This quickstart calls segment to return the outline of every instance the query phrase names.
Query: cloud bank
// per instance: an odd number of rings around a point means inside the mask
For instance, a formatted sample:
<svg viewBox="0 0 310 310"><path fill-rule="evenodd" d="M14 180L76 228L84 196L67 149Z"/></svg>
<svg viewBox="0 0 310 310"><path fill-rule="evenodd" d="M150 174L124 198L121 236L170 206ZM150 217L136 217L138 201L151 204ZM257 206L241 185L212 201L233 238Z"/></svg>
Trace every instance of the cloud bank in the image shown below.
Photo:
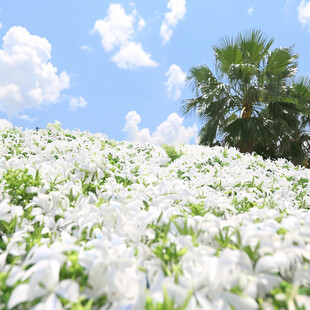
<svg viewBox="0 0 310 310"><path fill-rule="evenodd" d="M148 143L157 145L168 144L175 144L190 143L191 140L196 137L197 133L197 127L195 123L192 127L187 127L183 126L183 119L175 113L170 114L166 120L158 126L155 132L151 134L148 128L139 129L139 123L141 122L141 118L139 114L135 111L130 111L126 116L126 122L125 126L123 130L128 133L127 139L131 141L136 141L144 143Z"/></svg>
<svg viewBox="0 0 310 310"><path fill-rule="evenodd" d="M3 38L3 45L0 51L0 110L11 116L15 115L27 108L38 108L45 104L54 103L58 101L62 90L70 87L70 79L65 70L57 75L57 68L50 62L51 56L51 45L47 39L31 34L23 27L12 27Z"/></svg>
<svg viewBox="0 0 310 310"><path fill-rule="evenodd" d="M251 7L247 10L248 15L251 16L253 15L254 9L255 8Z"/></svg>
<svg viewBox="0 0 310 310"><path fill-rule="evenodd" d="M0 119L0 130L6 129L9 128L13 128L13 127L12 123L5 119Z"/></svg>
<svg viewBox="0 0 310 310"><path fill-rule="evenodd" d="M80 49L87 52L92 52L93 51L92 47L91 47L88 45L82 45L81 44Z"/></svg>
<svg viewBox="0 0 310 310"><path fill-rule="evenodd" d="M77 97L79 98L74 97L73 96L70 100L69 106L70 110L74 111L78 109L79 108L85 108L87 105L88 104L85 99L81 96Z"/></svg>
<svg viewBox="0 0 310 310"><path fill-rule="evenodd" d="M167 77L168 75L168 79L165 85L166 85L167 89L168 96L176 100L180 97L181 93L181 89L184 88L186 79L186 73L182 71L182 69L178 66L174 64L170 66L170 67L166 74Z"/></svg>
<svg viewBox="0 0 310 310"><path fill-rule="evenodd" d="M31 118L30 116L26 115L21 115L20 118L21 119L32 123L38 120L36 119L38 118Z"/></svg>
<svg viewBox="0 0 310 310"><path fill-rule="evenodd" d="M139 43L134 41L135 30L140 31L145 27L146 23L144 19L138 15L136 10L134 9L131 14L126 14L124 8L119 4L111 4L108 9L106 17L103 20L99 19L95 23L92 33L99 33L102 45L106 52L108 52L119 49L112 57L111 60L116 63L119 68L124 69L129 69L133 70L142 67L156 67L158 64L151 59L151 54L144 51L143 46Z"/></svg>
<svg viewBox="0 0 310 310"><path fill-rule="evenodd" d="M298 17L300 22L304 27L308 27L308 31L310 31L310 1L306 2L305 0L302 0L300 4L297 9L298 11Z"/></svg>
<svg viewBox="0 0 310 310"><path fill-rule="evenodd" d="M170 10L165 14L165 18L161 25L160 31L160 35L162 39L164 44L165 44L170 41L171 38L173 34L173 29L177 27L178 22L184 18L186 13L186 0L169 0L167 7Z"/></svg>

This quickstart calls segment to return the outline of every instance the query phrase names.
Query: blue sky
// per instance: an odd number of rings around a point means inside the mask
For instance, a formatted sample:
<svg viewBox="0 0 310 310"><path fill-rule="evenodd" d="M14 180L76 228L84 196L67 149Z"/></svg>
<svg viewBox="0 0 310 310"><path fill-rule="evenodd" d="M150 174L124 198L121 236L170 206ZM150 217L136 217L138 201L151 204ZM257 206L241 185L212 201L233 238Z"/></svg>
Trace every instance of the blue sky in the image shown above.
<svg viewBox="0 0 310 310"><path fill-rule="evenodd" d="M244 0L240 1L182 0L149 0L123 1L93 0L89 1L71 0L62 1L16 0L0 1L1 44L0 53L0 118L7 119L16 126L27 128L44 127L55 120L62 122L63 128L87 130L105 133L110 138L117 140L129 139L159 144L164 143L192 143L201 125L195 116L183 119L180 111L181 101L194 95L184 83L184 78L192 66L205 63L214 69L212 46L223 36L232 36L249 29L260 29L269 37L275 38L274 47L295 45L294 51L300 54L298 75L310 75L310 0Z"/></svg>

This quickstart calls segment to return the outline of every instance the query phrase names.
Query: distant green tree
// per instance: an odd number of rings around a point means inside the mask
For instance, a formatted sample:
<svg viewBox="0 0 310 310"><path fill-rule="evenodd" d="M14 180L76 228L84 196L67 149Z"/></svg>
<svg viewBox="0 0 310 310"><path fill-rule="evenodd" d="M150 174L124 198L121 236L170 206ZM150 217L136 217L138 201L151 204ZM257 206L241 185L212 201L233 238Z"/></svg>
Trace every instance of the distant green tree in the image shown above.
<svg viewBox="0 0 310 310"><path fill-rule="evenodd" d="M227 145L237 147L242 153L255 152L265 157L285 157L296 163L304 163L309 154L309 145L310 137L308 129L310 122L309 114L310 104L310 80L306 78L294 79L297 71L297 61L298 55L294 53L292 47L270 49L275 39L267 39L260 30L253 30L239 35L235 38L224 37L213 48L215 56L215 73L206 65L200 65L191 67L187 80L195 93L195 97L184 101L182 105L182 113L187 115L195 111L204 124L199 132L200 144L212 146L217 145Z"/></svg>

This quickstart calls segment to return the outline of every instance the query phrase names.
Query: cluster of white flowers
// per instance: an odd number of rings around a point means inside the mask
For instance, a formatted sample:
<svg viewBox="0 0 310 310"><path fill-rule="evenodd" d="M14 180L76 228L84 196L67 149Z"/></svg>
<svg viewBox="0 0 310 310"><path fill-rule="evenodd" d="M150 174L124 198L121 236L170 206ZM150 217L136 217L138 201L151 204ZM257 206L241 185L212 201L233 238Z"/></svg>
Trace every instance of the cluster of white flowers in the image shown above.
<svg viewBox="0 0 310 310"><path fill-rule="evenodd" d="M113 141L101 134L63 130L58 122L38 131L15 128L0 128L0 309L56 309L149 310L202 309L206 310L235 309L239 310L270 309L310 309L310 170L293 165L285 160L267 161L258 156L240 154L236 149L228 148L181 145L177 147Z"/></svg>

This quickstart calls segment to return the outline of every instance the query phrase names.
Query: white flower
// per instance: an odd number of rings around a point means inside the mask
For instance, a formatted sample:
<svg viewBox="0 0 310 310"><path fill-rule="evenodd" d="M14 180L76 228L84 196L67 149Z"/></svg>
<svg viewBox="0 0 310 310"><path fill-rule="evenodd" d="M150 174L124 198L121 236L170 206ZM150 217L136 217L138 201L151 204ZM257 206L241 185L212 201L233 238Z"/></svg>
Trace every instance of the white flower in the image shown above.
<svg viewBox="0 0 310 310"><path fill-rule="evenodd" d="M31 301L37 298L42 298L41 302L33 309L63 309L62 305L57 296L59 296L73 302L77 301L79 294L79 286L75 281L68 279L59 282L59 272L61 266L59 260L51 259L43 259L29 269L29 273L31 273L29 283L22 284L16 287L11 296L9 301L8 308L10 309L19 304L26 301Z"/></svg>
<svg viewBox="0 0 310 310"><path fill-rule="evenodd" d="M189 293L193 292L186 310L204 309L209 310L258 309L257 298L266 310L273 309L271 291L284 281L292 284L293 290L282 296L290 305L308 306L309 298L298 293L299 289L310 285L310 213L308 203L310 199L310 170L294 166L285 160L270 161L248 154L241 154L233 148L180 145L175 147L180 157L173 161L162 147L126 141L120 142L109 140L104 135L78 131L62 130L58 122L44 130L3 129L0 138L0 190L2 194L0 208L0 270L8 276L4 290L21 283L13 290L8 305L4 305L2 295L8 293L0 291L0 308L23 307L22 303L40 299L33 309L68 309L80 296L96 303L104 294L109 301L101 310L144 309L147 294L155 302L163 303L163 286L177 305L182 305ZM22 184L20 188L27 194L37 194L26 207L10 205L10 194L4 189L8 184L2 177L9 169L28 169L32 177L38 171L42 184L39 188ZM60 270L64 266L82 268L88 280L84 286L76 280L60 278ZM163 252L162 258L153 251L159 244L167 246L175 243L176 253ZM12 152L18 142L20 154Z"/></svg>

